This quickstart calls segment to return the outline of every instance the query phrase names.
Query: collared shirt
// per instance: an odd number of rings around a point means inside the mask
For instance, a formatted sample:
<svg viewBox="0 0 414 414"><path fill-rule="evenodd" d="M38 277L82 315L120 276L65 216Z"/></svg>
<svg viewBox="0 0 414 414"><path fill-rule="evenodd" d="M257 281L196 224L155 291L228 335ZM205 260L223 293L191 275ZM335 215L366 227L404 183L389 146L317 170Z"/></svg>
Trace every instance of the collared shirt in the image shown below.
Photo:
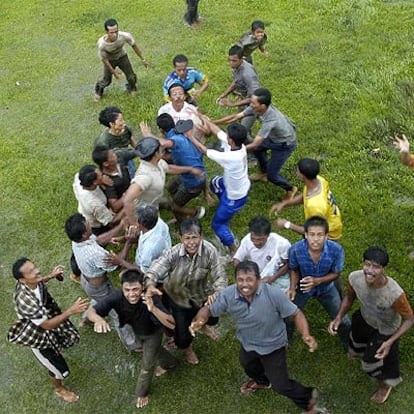
<svg viewBox="0 0 414 414"><path fill-rule="evenodd" d="M91 235L89 239L81 242L76 242L72 241L72 250L79 268L84 276L85 276L89 279L103 276L107 272L113 271L118 267L115 265L110 265L105 263L103 259L107 256L108 252L101 246L97 243L95 235Z"/></svg>
<svg viewBox="0 0 414 414"><path fill-rule="evenodd" d="M202 154L188 138L184 135L175 133L174 129L172 129L166 133L166 138L172 141L173 145L171 149L171 152L174 164L180 166L185 166L197 168L205 172L205 167L203 163ZM205 181L205 176L201 179L189 173L185 173L180 175L182 183L185 188L191 188L201 186Z"/></svg>
<svg viewBox="0 0 414 414"><path fill-rule="evenodd" d="M231 285L219 293L215 301L209 308L212 316L216 317L226 312L233 316L236 324L236 336L246 351L254 351L262 355L266 355L287 345L287 337L285 324L283 319L295 314L297 310L297 306L291 302L283 292L277 288L261 282L250 304L240 293L236 285Z"/></svg>
<svg viewBox="0 0 414 414"><path fill-rule="evenodd" d="M135 304L130 304L126 299L121 290L117 290L109 296L94 305L94 309L99 316L106 317L112 309L118 314L120 326L124 326L125 324L129 324L137 335L150 335L161 328L163 326L159 320L150 312L148 310L147 306L140 300ZM162 310L163 312L168 313L159 297L160 296L153 296L154 306Z"/></svg>
<svg viewBox="0 0 414 414"><path fill-rule="evenodd" d="M185 79L183 80L177 75L175 71L171 72L165 80L163 87L163 93L165 98L168 99L168 91L169 87L173 84L178 84L182 86L186 92L193 88L195 83L200 84L200 85L204 83L208 80L206 76L200 71L193 67L188 67L186 73Z"/></svg>
<svg viewBox="0 0 414 414"><path fill-rule="evenodd" d="M36 349L41 349L52 348L58 352L62 349L73 345L79 341L80 337L78 332L74 326L68 319L64 321L55 328L46 330L40 327L40 321L44 321L52 318L62 313L59 307L53 298L48 292L46 287L42 281L38 285L38 294L26 285L18 281L15 288L14 299L15 310L19 321L10 328L7 335L8 342L29 346Z"/></svg>
<svg viewBox="0 0 414 414"><path fill-rule="evenodd" d="M173 106L172 102L169 102L159 108L158 112L158 116L164 113L169 114L173 119L175 124L180 120L187 120L189 119L193 121L194 125L197 125L201 123L200 119L197 115L197 108L193 105L185 101L183 107L180 111L176 111Z"/></svg>
<svg viewBox="0 0 414 414"><path fill-rule="evenodd" d="M135 45L135 40L131 33L122 31L119 31L117 39L113 42L107 42L105 39L106 35L99 38L97 43L98 51L98 56L102 59L116 60L127 54L124 46L127 42L131 47Z"/></svg>
<svg viewBox="0 0 414 414"><path fill-rule="evenodd" d="M136 157L135 151L131 146L131 138L133 137L133 133L131 129L128 125L125 125L123 132L119 135L114 135L109 132L109 128L107 126L95 142L95 145L105 145L114 150L120 160L118 161L125 163L130 160Z"/></svg>
<svg viewBox="0 0 414 414"><path fill-rule="evenodd" d="M236 88L234 92L239 95L243 98L251 97L254 91L260 87L259 79L256 71L253 65L252 65L246 61L242 61L241 65L237 69L232 69L233 75L233 80L236 84Z"/></svg>
<svg viewBox="0 0 414 414"><path fill-rule="evenodd" d="M103 190L108 200L111 199L120 199L129 187L130 183L130 177L128 169L125 165L117 164L117 168L116 172L112 173L104 172L103 170L103 174L111 178L114 184L106 186L102 186L102 190Z"/></svg>
<svg viewBox="0 0 414 414"><path fill-rule="evenodd" d="M164 289L174 303L185 308L191 307L190 301L201 308L209 295L222 289L227 286L227 276L224 268L220 261L217 250L210 242L203 240L200 245L198 252L193 256L188 255L185 250L184 245L180 243L165 252L159 258L155 260L148 271L145 275L145 281L146 285L155 285L164 274L168 274L164 284Z"/></svg>
<svg viewBox="0 0 414 414"><path fill-rule="evenodd" d="M131 180L131 184L134 183L138 185L142 191L139 200L142 202L146 202L158 207L159 203L163 196L166 177L166 174L168 170L168 165L166 161L160 160L157 165L154 165L150 162L142 160L141 161L133 179Z"/></svg>
<svg viewBox="0 0 414 414"><path fill-rule="evenodd" d="M243 56L248 57L259 47L263 46L266 42L267 40L267 36L265 33L263 38L259 40L258 40L253 36L252 32L247 32L241 36L239 40L236 44L241 47L243 48Z"/></svg>
<svg viewBox="0 0 414 414"><path fill-rule="evenodd" d="M227 141L227 135L224 131L220 131L217 135L224 148L224 152L216 151L218 150L208 149L206 153L207 157L219 164L224 170L223 176L224 184L226 188L227 196L230 200L238 200L247 196L251 184L248 175L248 167L246 146L242 145L240 149L232 151Z"/></svg>
<svg viewBox="0 0 414 414"><path fill-rule="evenodd" d="M105 194L99 186L94 190L85 190L80 183L78 172L75 176L73 184L73 190L78 203L78 212L84 216L93 228L99 228L108 225L112 220L114 215L107 206L107 199Z"/></svg>
<svg viewBox="0 0 414 414"><path fill-rule="evenodd" d="M341 245L331 240L326 240L317 263L314 262L309 252L308 243L307 239L303 239L292 245L292 246L289 252L289 268L298 271L300 279L307 276L311 276L316 278L325 276L329 273L341 273L344 267L344 260L345 258L344 251ZM316 286L304 295L317 296L328 291L333 285L333 281Z"/></svg>
<svg viewBox="0 0 414 414"><path fill-rule="evenodd" d="M161 256L164 250L170 249L172 244L168 225L159 217L155 226L145 233L141 232L138 240L138 244L135 258L135 262L144 273L147 272L154 260Z"/></svg>
<svg viewBox="0 0 414 414"><path fill-rule="evenodd" d="M261 122L261 126L257 134L258 135L265 139L267 138L276 143L280 143L293 144L296 140L296 130L295 126L287 116L280 112L277 108L270 104L266 111L263 115L258 117L259 121ZM243 111L244 116L254 115L258 115L250 106Z"/></svg>

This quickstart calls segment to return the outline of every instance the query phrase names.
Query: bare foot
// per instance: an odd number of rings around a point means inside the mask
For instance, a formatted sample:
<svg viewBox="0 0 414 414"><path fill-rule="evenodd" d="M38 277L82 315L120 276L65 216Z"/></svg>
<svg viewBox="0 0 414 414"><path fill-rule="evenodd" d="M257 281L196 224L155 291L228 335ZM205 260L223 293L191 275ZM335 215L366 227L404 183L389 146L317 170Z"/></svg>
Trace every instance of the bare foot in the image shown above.
<svg viewBox="0 0 414 414"><path fill-rule="evenodd" d="M212 206L216 205L216 199L207 191L205 194L205 196L206 202L209 207L214 207Z"/></svg>
<svg viewBox="0 0 414 414"><path fill-rule="evenodd" d="M146 397L139 397L137 398L136 407L138 408L142 408L149 404L149 397L145 396Z"/></svg>
<svg viewBox="0 0 414 414"><path fill-rule="evenodd" d="M296 186L293 186L291 190L287 191L286 192L285 196L283 200L289 200L293 199L293 198L295 195L298 189Z"/></svg>
<svg viewBox="0 0 414 414"><path fill-rule="evenodd" d="M57 388L55 389L55 393L59 398L68 403L70 403L77 402L79 399L79 395L63 387L61 388Z"/></svg>
<svg viewBox="0 0 414 414"><path fill-rule="evenodd" d="M268 181L267 174L268 173L254 173L249 176L249 177L251 181L259 181L266 182Z"/></svg>
<svg viewBox="0 0 414 414"><path fill-rule="evenodd" d="M155 371L155 375L156 377L160 377L166 373L168 371L164 369L160 366L158 366Z"/></svg>
<svg viewBox="0 0 414 414"><path fill-rule="evenodd" d="M208 325L204 325L200 330L199 332L204 334L210 338L214 340L216 340L220 337L219 336L217 332L213 327Z"/></svg>
<svg viewBox="0 0 414 414"><path fill-rule="evenodd" d="M197 365L199 362L199 360L197 356L190 346L190 347L184 350L186 356L186 360L189 364L193 365Z"/></svg>

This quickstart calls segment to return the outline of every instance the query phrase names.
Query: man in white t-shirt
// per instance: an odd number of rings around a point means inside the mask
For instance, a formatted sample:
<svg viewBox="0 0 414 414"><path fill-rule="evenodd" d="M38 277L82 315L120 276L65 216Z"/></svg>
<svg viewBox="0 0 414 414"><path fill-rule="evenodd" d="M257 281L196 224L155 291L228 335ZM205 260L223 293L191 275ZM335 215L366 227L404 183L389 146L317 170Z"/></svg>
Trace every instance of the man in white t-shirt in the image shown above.
<svg viewBox="0 0 414 414"><path fill-rule="evenodd" d="M210 189L219 199L219 203L212 221L212 227L222 244L229 249L230 255L234 255L237 249L235 238L229 227L231 218L246 204L251 184L248 175L247 151L244 143L247 137L247 130L243 125L236 123L229 125L227 130L227 134L210 121L206 116L200 115L204 125L207 125L211 132L216 135L221 142L224 150L223 152L212 149L209 149L199 142L190 134L187 135L198 149L209 158L223 167L224 171L223 176L216 176L211 179L210 185Z"/></svg>
<svg viewBox="0 0 414 414"><path fill-rule="evenodd" d="M262 280L268 284L272 284L282 289L286 289L289 287L288 260L288 254L291 243L283 237L271 231L271 222L262 216L256 216L251 219L249 223L249 233L241 241L240 245L233 258L233 263L235 267L242 261L249 260L258 264Z"/></svg>

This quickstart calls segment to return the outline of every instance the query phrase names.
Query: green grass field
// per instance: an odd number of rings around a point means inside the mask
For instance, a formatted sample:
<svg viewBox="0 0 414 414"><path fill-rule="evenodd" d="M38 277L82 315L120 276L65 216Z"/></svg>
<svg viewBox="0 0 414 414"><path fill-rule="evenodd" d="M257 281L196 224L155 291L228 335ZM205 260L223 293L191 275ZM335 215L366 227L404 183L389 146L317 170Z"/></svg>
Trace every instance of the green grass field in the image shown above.
<svg viewBox="0 0 414 414"><path fill-rule="evenodd" d="M207 22L196 32L183 26L184 1L73 1L17 0L0 4L1 25L0 48L0 89L2 130L0 165L1 169L0 230L1 236L0 387L0 412L6 414L39 413L135 413L134 392L140 356L126 354L114 333L99 337L88 328L81 330L81 344L65 352L72 374L66 384L81 395L80 402L69 406L55 399L44 369L36 362L29 349L8 344L4 338L15 317L12 301L14 283L9 267L19 256L29 256L46 275L59 262L69 267L70 244L63 231L64 220L77 209L72 190L72 178L82 165L89 162L93 142L101 130L96 116L105 105L120 106L128 123L135 128L143 119L155 126L155 117L162 100L161 83L172 68L171 59L177 53L187 54L191 64L207 73L212 85L198 102L203 111L215 119L232 112L215 104L216 99L232 80L227 61L227 50L256 18L266 22L270 59L253 56L262 84L273 92L273 103L298 125L298 147L282 172L296 183L295 164L303 155L318 159L340 206L345 226L343 242L347 258L344 276L360 267L363 249L375 243L386 247L392 258L387 270L405 289L413 305L414 284L412 274L414 251L412 212L414 208L412 172L401 165L392 144L392 135L404 132L411 138L414 130L414 101L412 21L414 2L406 0L324 0L200 1L200 12ZM231 320L224 318L220 325L221 340L214 342L198 335L194 347L202 362L193 368L183 362L174 372L154 381L146 413L188 414L193 413L298 413L292 402L269 391L241 397L238 386L246 378L238 362L238 345ZM293 378L320 388L323 406L332 414L360 413L407 414L414 412L414 347L411 331L401 342L401 371L404 379L384 406L374 406L368 401L376 386L360 369L359 362L346 359L339 342L327 334L327 317L319 304L311 304L305 309L314 336L320 341L320 349L311 355L298 337L289 349L289 366ZM130 56L138 77L138 96L132 99L124 90L124 81L114 81L98 104L93 102L94 84L103 71L96 52L96 41L103 33L103 21L111 16L117 18L122 29L132 32L153 68L145 70L130 50ZM269 184L254 183L248 205L233 221L233 229L239 240L247 231L247 223L253 215L266 214L272 203L281 199L284 191ZM84 293L67 278L64 283L50 282L49 290L64 308ZM285 210L282 215L296 222L302 219L301 207ZM211 208L203 222L207 239L213 235L209 225L213 212ZM207 162L209 175L220 171L217 166ZM295 242L299 236L283 230L282 234Z"/></svg>

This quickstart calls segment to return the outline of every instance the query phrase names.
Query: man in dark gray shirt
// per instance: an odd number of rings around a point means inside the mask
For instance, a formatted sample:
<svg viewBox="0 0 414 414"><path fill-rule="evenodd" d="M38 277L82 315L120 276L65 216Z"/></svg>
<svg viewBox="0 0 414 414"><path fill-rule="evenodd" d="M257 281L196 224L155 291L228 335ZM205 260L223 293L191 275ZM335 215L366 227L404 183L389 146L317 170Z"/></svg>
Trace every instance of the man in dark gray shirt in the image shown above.
<svg viewBox="0 0 414 414"><path fill-rule="evenodd" d="M284 318L292 317L302 336L304 343L308 345L311 352L317 349L317 342L309 333L308 324L304 315L289 299L280 289L261 282L259 269L257 264L251 261L243 261L236 266L235 275L236 283L219 292L214 303L207 305L200 309L190 326L190 332L194 335L207 321L212 316L217 317L226 311L233 316L236 324L236 335L241 344L239 359L246 373L251 379L241 385L240 391L244 394L251 393L259 389L267 389L272 388L277 392L289 398L307 414L314 414L318 412L316 407L317 391L311 387L306 387L296 381L289 378L286 360L286 352L287 336Z"/></svg>

